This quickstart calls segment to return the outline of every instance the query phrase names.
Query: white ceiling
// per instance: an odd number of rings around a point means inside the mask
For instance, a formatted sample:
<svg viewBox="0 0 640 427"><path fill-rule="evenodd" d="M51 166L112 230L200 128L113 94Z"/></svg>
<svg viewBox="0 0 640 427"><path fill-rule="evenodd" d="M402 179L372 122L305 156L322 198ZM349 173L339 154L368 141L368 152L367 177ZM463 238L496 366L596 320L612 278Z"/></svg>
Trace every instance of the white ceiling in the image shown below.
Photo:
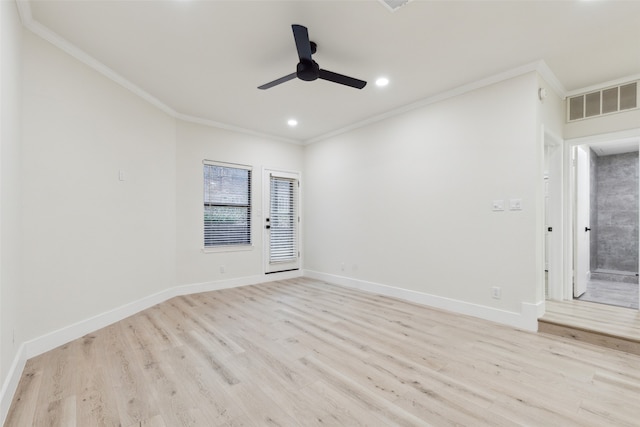
<svg viewBox="0 0 640 427"><path fill-rule="evenodd" d="M598 156L604 156L629 153L634 152L638 152L640 147L640 138L628 138L630 139L625 139L613 141L609 141L591 144L588 144Z"/></svg>
<svg viewBox="0 0 640 427"><path fill-rule="evenodd" d="M595 1L414 1L392 13L377 0L343 1L197 1L193 0L143 1L50 0L19 2L24 24L139 92L144 92L178 116L207 121L291 141L306 142L460 86L542 60L548 65L566 92L625 77L640 75L640 1ZM295 71L297 56L291 28L291 23L305 25L319 49L313 57L323 68L370 82L362 91L321 80L305 82L296 79L268 90L257 90L257 86ZM385 88L375 87L374 80L383 74L392 82ZM294 116L300 124L292 130L285 122Z"/></svg>

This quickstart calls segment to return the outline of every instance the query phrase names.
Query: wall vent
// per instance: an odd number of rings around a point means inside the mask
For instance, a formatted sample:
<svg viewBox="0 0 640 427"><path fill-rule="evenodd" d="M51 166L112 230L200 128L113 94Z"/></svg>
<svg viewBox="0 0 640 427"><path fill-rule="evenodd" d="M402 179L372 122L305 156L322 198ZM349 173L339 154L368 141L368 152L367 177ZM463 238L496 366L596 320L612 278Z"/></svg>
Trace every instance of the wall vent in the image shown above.
<svg viewBox="0 0 640 427"><path fill-rule="evenodd" d="M585 119L638 108L638 82L636 81L575 96L569 98L567 105L568 122Z"/></svg>
<svg viewBox="0 0 640 427"><path fill-rule="evenodd" d="M379 0L387 9L393 12L404 6L413 0Z"/></svg>

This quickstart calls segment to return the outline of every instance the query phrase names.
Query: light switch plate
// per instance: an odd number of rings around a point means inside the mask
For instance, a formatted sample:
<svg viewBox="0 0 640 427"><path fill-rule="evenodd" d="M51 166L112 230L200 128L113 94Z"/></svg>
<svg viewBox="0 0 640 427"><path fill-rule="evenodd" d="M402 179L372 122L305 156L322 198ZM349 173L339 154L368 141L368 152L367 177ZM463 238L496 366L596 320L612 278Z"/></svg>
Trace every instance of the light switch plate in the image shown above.
<svg viewBox="0 0 640 427"><path fill-rule="evenodd" d="M504 200L493 200L492 205L492 210L495 211L504 211Z"/></svg>
<svg viewBox="0 0 640 427"><path fill-rule="evenodd" d="M510 210L514 211L518 210L522 210L522 199L510 199L509 203L510 209Z"/></svg>

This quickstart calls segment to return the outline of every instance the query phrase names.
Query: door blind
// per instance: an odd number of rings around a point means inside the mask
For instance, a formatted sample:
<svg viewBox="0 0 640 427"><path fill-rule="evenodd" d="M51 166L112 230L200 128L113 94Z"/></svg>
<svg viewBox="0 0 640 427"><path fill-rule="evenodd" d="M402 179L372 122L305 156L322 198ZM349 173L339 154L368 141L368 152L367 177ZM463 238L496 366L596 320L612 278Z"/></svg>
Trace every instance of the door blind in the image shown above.
<svg viewBox="0 0 640 427"><path fill-rule="evenodd" d="M297 240L298 221L297 204L297 180L271 176L270 183L270 263L289 262L296 259L298 255Z"/></svg>

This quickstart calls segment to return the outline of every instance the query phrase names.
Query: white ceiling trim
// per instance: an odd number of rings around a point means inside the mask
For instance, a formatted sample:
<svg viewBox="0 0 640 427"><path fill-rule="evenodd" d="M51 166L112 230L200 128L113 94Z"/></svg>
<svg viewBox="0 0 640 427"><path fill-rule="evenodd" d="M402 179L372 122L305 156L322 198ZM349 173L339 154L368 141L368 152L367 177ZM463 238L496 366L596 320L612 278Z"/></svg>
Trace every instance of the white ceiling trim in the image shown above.
<svg viewBox="0 0 640 427"><path fill-rule="evenodd" d="M598 156L606 156L620 154L625 154L629 153L638 152L640 148L640 138L632 138L628 139L614 141L610 141L602 143L595 144L591 144L590 147Z"/></svg>
<svg viewBox="0 0 640 427"><path fill-rule="evenodd" d="M531 63L473 82L458 87L381 114L377 115L347 126L304 141L271 135L199 117L189 115L178 112L77 47L65 39L33 19L29 0L16 0L19 14L23 25L32 32L133 93L172 117L184 121L237 132L261 138L296 144L306 145L324 140L379 121L413 110L423 107L481 88L515 77L531 72L538 72L557 94L564 99L568 94L563 86L545 62L542 60ZM628 82L630 79L621 79Z"/></svg>
<svg viewBox="0 0 640 427"><path fill-rule="evenodd" d="M242 133L262 138L296 144L300 145L301 141L262 133L239 127L181 113L173 109L158 99L131 82L113 70L94 58L65 39L33 19L29 0L16 0L19 15L22 23L27 29L65 52L119 85L127 89L131 92L172 117L185 121Z"/></svg>
<svg viewBox="0 0 640 427"><path fill-rule="evenodd" d="M413 110L423 107L488 86L532 72L540 72L550 85L563 96L565 90L543 60L531 63L473 82L458 87L404 106L361 121L348 126L305 141L305 145L321 141L358 128Z"/></svg>
<svg viewBox="0 0 640 427"><path fill-rule="evenodd" d="M27 24L33 21L30 4L28 0L16 0L16 4L19 16L21 21L23 25L27 26Z"/></svg>
<svg viewBox="0 0 640 427"><path fill-rule="evenodd" d="M210 127L237 132L247 135L250 135L255 137L299 145L301 145L303 141L293 139L283 138L278 136L270 135L244 128L240 128L236 126L210 120L177 112L174 116L177 119L187 122L204 125Z"/></svg>
<svg viewBox="0 0 640 427"><path fill-rule="evenodd" d="M632 129L609 133L592 135L564 140L571 147L581 145L590 145L611 142L623 141L627 142L630 140L637 140L640 144L640 127Z"/></svg>
<svg viewBox="0 0 640 427"><path fill-rule="evenodd" d="M540 60L538 64L537 70L538 72L549 86L552 88L561 99L565 99L567 95L567 92L564 86L555 75L548 66L544 60Z"/></svg>
<svg viewBox="0 0 640 427"><path fill-rule="evenodd" d="M170 115L175 117L177 112L159 100L129 81L113 70L78 48L77 47L36 21L31 21L26 27L34 33L83 63L119 85L122 86L153 105L157 108Z"/></svg>
<svg viewBox="0 0 640 427"><path fill-rule="evenodd" d="M640 74L635 74L633 75L601 83L583 88L570 91L566 93L566 97L570 97L587 93L600 90L605 88L617 86L627 83L629 83L640 80Z"/></svg>

